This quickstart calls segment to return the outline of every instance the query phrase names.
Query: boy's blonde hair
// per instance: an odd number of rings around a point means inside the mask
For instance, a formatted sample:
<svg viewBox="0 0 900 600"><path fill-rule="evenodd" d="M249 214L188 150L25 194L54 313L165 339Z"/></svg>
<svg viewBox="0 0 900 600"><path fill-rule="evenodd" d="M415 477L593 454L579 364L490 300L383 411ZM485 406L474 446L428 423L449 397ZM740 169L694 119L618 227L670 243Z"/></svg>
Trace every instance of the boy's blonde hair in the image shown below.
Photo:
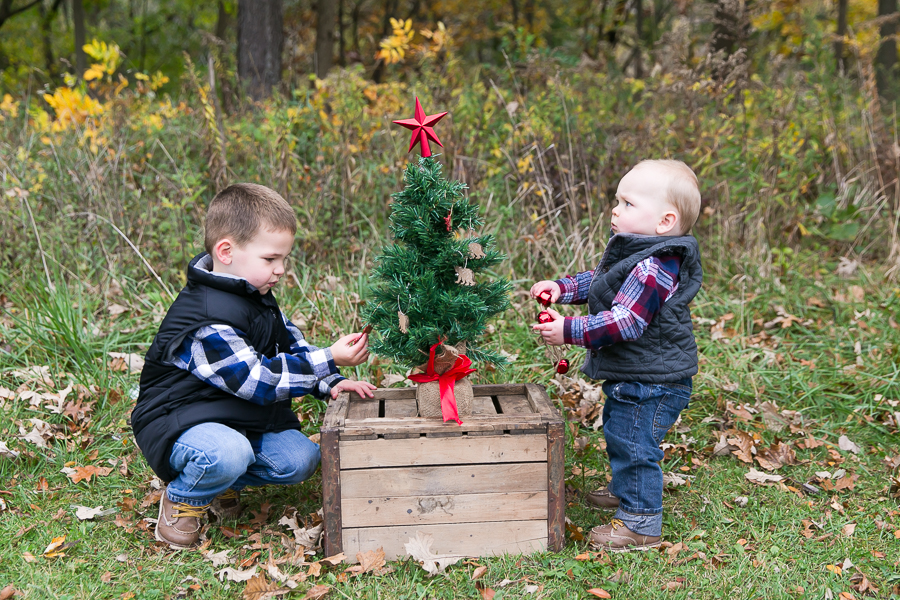
<svg viewBox="0 0 900 600"><path fill-rule="evenodd" d="M228 237L237 245L243 247L253 239L263 225L269 230L288 231L296 235L297 227L296 216L290 205L275 191L262 185L247 183L237 183L229 186L217 194L211 202L206 215L204 230L204 245L207 252L212 255L215 244L222 239Z"/></svg>
<svg viewBox="0 0 900 600"><path fill-rule="evenodd" d="M682 161L665 159L643 160L635 166L635 170L642 166L656 166L667 170L671 175L666 191L666 199L677 211L681 224L681 235L687 235L698 219L701 205L701 197L698 179L692 169Z"/></svg>

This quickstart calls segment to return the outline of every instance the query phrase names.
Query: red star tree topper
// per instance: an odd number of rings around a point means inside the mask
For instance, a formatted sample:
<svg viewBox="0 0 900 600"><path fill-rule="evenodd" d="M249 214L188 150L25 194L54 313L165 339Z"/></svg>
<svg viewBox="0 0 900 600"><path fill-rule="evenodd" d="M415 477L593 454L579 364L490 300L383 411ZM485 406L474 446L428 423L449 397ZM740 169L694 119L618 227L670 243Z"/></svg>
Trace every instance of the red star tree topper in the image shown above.
<svg viewBox="0 0 900 600"><path fill-rule="evenodd" d="M420 145L422 157L428 157L432 155L428 139L433 141L443 148L443 146L432 127L448 113L446 111L436 114L426 116L418 98L416 96L415 117L411 119L396 120L392 122L413 131L409 149L410 152L418 142Z"/></svg>

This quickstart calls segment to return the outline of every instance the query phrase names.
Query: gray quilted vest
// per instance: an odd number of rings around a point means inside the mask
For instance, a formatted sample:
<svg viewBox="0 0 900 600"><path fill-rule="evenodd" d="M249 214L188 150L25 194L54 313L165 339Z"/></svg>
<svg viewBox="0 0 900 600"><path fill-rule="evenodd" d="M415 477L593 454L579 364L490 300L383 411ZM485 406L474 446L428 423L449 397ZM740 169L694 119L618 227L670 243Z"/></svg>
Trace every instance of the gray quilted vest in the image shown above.
<svg viewBox="0 0 900 600"><path fill-rule="evenodd" d="M682 257L677 290L664 302L659 311L651 320L638 340L617 343L594 350L589 350L582 371L590 378L600 380L633 381L644 383L671 383L693 376L698 372L697 347L692 331L691 313L688 305L698 292L702 283L702 270L698 243L693 236L665 237L630 234L617 234L612 237L593 276L588 296L588 303L591 314L610 310L615 296L634 267L641 261L651 256L678 255Z"/></svg>

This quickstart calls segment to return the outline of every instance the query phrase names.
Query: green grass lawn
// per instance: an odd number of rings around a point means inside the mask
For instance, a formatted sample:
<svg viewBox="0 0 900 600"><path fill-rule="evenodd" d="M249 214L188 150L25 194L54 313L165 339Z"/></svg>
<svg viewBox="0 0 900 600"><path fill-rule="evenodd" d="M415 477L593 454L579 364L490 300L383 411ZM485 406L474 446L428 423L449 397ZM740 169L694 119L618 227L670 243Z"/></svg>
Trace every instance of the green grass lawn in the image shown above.
<svg viewBox="0 0 900 600"><path fill-rule="evenodd" d="M297 487L252 489L244 494L249 507L239 520L209 527L202 550L175 552L155 542L149 518L155 518L150 472L136 447L126 422L138 378L107 352L144 353L166 301L163 295L123 282L123 294L59 285L55 292L41 291L39 284L8 286L0 319L0 583L4 600L15 590L26 598L263 598L244 582L217 579L222 568L256 569L268 584L267 563L298 580L285 597L304 598L315 585L329 586L327 598L816 598L900 598L900 433L900 290L873 267L840 279L814 255L785 269L778 278L709 279L693 308L702 360L691 404L666 440L665 472L681 476L665 493L664 548L643 553L611 555L589 551L580 535L610 516L586 509L579 493L605 483L609 472L601 432L593 428L600 407L582 399L590 387L573 378L551 386L551 366L527 328L538 309L520 295L489 337L496 346L518 357L507 371L480 374L476 382L533 382L547 385L569 420L566 451L567 515L573 525L563 552L471 559L432 577L410 559L394 562L386 575L346 574L344 565L294 566L290 530L277 522L287 513L308 521L322 503L319 475ZM311 341L323 346L338 332L353 329L359 282L346 276L332 291L315 291L316 277L306 273L300 286L276 291L287 315L304 322ZM296 403L307 419L307 434L317 432L325 406L307 398ZM384 374L400 370L374 360L356 372L378 384ZM752 468L783 479L762 485L744 477ZM113 511L84 521L76 516L76 505ZM227 552L226 564L215 566L204 554ZM54 554L47 546L65 535ZM487 568L478 580L471 578L480 565ZM325 556L306 556L308 564Z"/></svg>

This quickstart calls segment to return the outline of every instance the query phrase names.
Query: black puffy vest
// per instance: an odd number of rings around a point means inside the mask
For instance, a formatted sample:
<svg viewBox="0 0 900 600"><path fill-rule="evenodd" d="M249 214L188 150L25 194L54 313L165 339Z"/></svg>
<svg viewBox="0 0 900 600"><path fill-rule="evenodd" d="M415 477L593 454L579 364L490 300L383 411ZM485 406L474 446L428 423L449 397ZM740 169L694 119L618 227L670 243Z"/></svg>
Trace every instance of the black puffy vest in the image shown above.
<svg viewBox="0 0 900 600"><path fill-rule="evenodd" d="M204 252L192 260L187 271L187 283L169 309L147 354L140 380L140 393L130 419L137 443L154 472L165 482L175 478L168 467L172 446L182 432L198 424L209 422L221 423L247 434L300 429L299 421L291 409L291 401L282 401L263 406L258 405L211 386L190 373L173 365L172 357L188 334L201 327L213 324L225 324L244 333L255 351L269 358L289 349L292 340L283 322L279 308L272 294L262 295L245 280L216 276L207 271L212 267L212 259Z"/></svg>
<svg viewBox="0 0 900 600"><path fill-rule="evenodd" d="M693 236L665 237L630 234L617 234L612 237L593 276L588 296L588 302L591 315L610 310L614 299L627 277L639 262L651 256L680 255L682 260L678 276L678 288L664 303L637 340L617 343L594 350L589 350L582 371L589 377L602 380L635 381L645 383L672 383L695 375L698 371L697 348L692 329L691 314L688 305L698 292L702 283L702 270L698 243Z"/></svg>

